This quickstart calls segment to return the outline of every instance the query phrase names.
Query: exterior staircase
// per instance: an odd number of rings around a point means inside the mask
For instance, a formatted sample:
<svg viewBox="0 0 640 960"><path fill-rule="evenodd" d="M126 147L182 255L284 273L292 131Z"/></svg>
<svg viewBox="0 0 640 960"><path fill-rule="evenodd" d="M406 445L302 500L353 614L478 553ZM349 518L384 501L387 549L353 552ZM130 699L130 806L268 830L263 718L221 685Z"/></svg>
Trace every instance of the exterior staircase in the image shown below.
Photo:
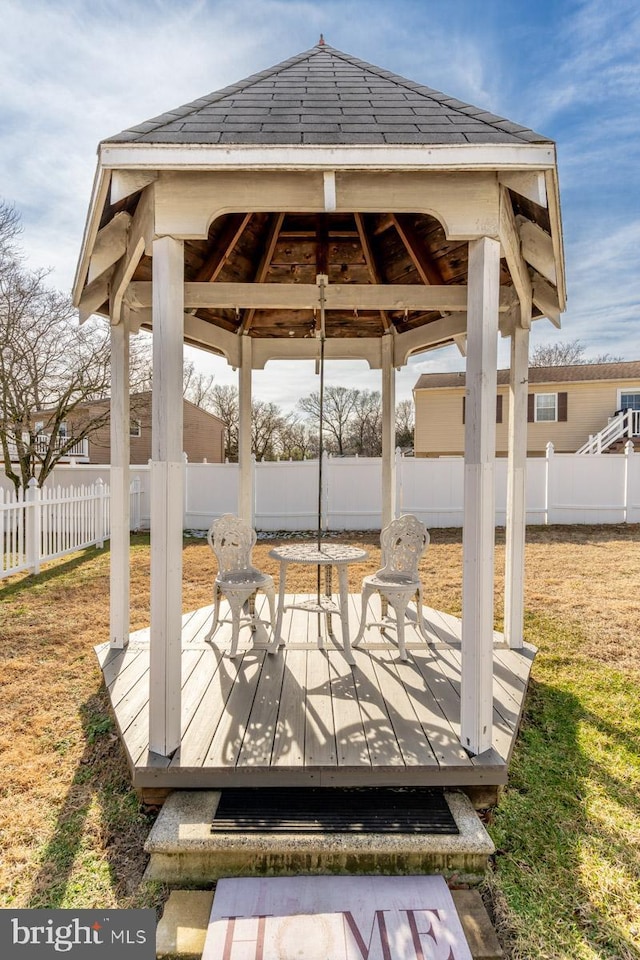
<svg viewBox="0 0 640 960"><path fill-rule="evenodd" d="M618 412L598 434L590 435L588 441L575 452L580 455L587 454L601 454L605 452L619 452L623 450L627 441L636 437L640 437L640 410L628 410Z"/></svg>

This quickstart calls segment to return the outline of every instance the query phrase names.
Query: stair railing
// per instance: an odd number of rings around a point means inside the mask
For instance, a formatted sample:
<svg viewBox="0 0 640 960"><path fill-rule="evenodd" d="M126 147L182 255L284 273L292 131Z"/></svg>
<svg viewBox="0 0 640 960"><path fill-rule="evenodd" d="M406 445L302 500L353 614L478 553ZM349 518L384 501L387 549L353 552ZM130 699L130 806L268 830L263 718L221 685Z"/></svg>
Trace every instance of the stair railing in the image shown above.
<svg viewBox="0 0 640 960"><path fill-rule="evenodd" d="M589 436L588 441L575 452L580 455L587 454L600 454L607 450L613 443L622 438L640 435L640 411L629 409L616 414L598 434Z"/></svg>

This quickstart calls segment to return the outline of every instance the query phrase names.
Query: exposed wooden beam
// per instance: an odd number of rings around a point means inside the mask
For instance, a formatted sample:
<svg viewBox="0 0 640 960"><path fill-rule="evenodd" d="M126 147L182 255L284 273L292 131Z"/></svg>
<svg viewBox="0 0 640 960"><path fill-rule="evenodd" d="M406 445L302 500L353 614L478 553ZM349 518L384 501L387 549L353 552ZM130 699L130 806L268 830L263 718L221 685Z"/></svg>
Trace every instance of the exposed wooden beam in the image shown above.
<svg viewBox="0 0 640 960"><path fill-rule="evenodd" d="M547 232L527 218L517 215L516 220L518 232L520 237L522 253L525 260L555 286L557 282L555 259L552 238Z"/></svg>
<svg viewBox="0 0 640 960"><path fill-rule="evenodd" d="M113 205L145 187L158 178L158 173L154 171L138 170L114 170L112 174L110 193L110 203Z"/></svg>
<svg viewBox="0 0 640 960"><path fill-rule="evenodd" d="M542 278L536 275L533 284L533 302L550 321L559 329L561 328L561 309L557 290L550 285Z"/></svg>
<svg viewBox="0 0 640 960"><path fill-rule="evenodd" d="M284 213L279 213L274 215L270 223L267 237L259 264L253 281L260 283L265 280L281 230L284 219ZM243 317L242 322L238 331L239 336L243 334L249 330L253 322L255 315L255 309L248 309Z"/></svg>
<svg viewBox="0 0 640 960"><path fill-rule="evenodd" d="M510 198L507 190L503 185L500 189L500 240L503 254L507 262L515 290L521 305L521 314L523 325L530 324L532 293L531 281L527 267L521 253L520 240Z"/></svg>
<svg viewBox="0 0 640 960"><path fill-rule="evenodd" d="M214 282L227 262L252 216L251 212L246 214L233 214L225 226L220 237L213 250L204 262L195 277L196 281Z"/></svg>
<svg viewBox="0 0 640 960"><path fill-rule="evenodd" d="M398 214L391 217L394 225L423 283L431 285L440 285L444 282L440 269L426 250L417 234L409 216Z"/></svg>
<svg viewBox="0 0 640 960"><path fill-rule="evenodd" d="M395 284L376 285L354 284L328 284L325 289L326 308L330 310L411 310L456 312L466 310L467 298L467 285L430 286ZM319 301L318 287L314 284L266 283L197 283L189 282L184 284L185 305L189 308L210 308L301 309L318 309ZM137 281L129 285L130 304L135 308L150 306L152 295L151 282ZM507 312L513 304L513 291L503 286L500 290L500 312Z"/></svg>
<svg viewBox="0 0 640 960"><path fill-rule="evenodd" d="M98 232L91 257L88 274L88 284L102 274L122 256L126 249L128 232L132 221L131 215L123 211L115 215L112 220L108 223Z"/></svg>
<svg viewBox="0 0 640 960"><path fill-rule="evenodd" d="M544 171L513 171L511 172L504 172L499 174L499 182L520 195L543 207L547 207L547 196Z"/></svg>
<svg viewBox="0 0 640 960"><path fill-rule="evenodd" d="M154 232L154 186L150 185L144 189L128 231L126 251L117 264L110 284L111 322L117 324L120 320L120 310L126 290L141 258L145 252L151 254ZM151 297L148 304L151 305Z"/></svg>
<svg viewBox="0 0 640 960"><path fill-rule="evenodd" d="M80 324L85 321L109 300L109 279L112 271L110 267L110 271L101 275L86 286L83 291L78 306Z"/></svg>
<svg viewBox="0 0 640 960"><path fill-rule="evenodd" d="M354 217L365 260L371 276L373 283L378 285L382 283L382 277L377 265L373 251L367 235L363 218L360 213L355 213ZM387 331L391 328L391 323L386 312L381 310L380 315L384 330Z"/></svg>

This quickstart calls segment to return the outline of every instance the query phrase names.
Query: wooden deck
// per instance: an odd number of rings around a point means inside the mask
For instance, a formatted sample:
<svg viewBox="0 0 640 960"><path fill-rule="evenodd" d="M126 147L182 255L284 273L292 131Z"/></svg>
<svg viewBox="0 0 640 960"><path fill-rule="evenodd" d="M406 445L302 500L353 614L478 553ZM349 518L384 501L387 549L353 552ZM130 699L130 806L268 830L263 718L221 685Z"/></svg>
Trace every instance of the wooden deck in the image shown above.
<svg viewBox="0 0 640 960"><path fill-rule="evenodd" d="M182 745L170 760L148 751L149 630L135 632L126 651L111 650L106 643L96 649L136 788L202 788L240 786L479 785L494 786L505 782L534 654L532 647L516 652L505 647L501 634L495 634L493 748L485 754L470 759L459 743L460 705L460 620L425 607L429 645L409 626L406 635L409 660L401 663L394 644L372 628L355 652L356 667L349 667L341 651L339 617L333 617L337 636L322 651L317 647L318 616L297 610L286 613L283 634L288 643L274 655L266 653L267 632L241 630L240 652L234 660L223 654L230 644L230 626L222 625L211 644L203 641L211 621L212 607L205 607L184 616L182 666ZM350 596L351 637L356 635L361 597Z"/></svg>

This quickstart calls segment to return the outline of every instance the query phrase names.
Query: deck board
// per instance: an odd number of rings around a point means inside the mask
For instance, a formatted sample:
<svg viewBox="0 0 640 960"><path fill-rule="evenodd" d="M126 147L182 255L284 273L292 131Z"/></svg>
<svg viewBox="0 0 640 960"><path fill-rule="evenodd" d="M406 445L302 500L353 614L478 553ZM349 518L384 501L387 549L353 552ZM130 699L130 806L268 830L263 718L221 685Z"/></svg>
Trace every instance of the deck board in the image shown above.
<svg viewBox="0 0 640 960"><path fill-rule="evenodd" d="M532 647L519 651L508 650L502 641L494 647L493 749L471 759L460 745L460 620L424 607L429 644L421 637L414 623L406 627L407 661L400 661L393 630L386 634L373 627L355 651L356 666L350 667L343 656L340 618L332 616L333 634L327 635L324 614L321 623L325 650L319 648L317 614L291 609L284 614L282 635L286 645L272 655L267 652L267 631L241 630L238 657L230 658L231 625L222 623L211 642L204 641L213 614L211 605L183 616L182 691L182 744L171 759L148 752L149 631L136 631L124 652L102 645L96 650L136 787L177 787L335 785L449 785L498 784L506 782L507 766L514 744L534 653ZM351 595L349 609L351 636L356 636L360 613L360 596ZM379 600L372 598L371 616L380 616ZM307 599L307 595L286 597L289 603ZM257 611L265 615L263 597Z"/></svg>

